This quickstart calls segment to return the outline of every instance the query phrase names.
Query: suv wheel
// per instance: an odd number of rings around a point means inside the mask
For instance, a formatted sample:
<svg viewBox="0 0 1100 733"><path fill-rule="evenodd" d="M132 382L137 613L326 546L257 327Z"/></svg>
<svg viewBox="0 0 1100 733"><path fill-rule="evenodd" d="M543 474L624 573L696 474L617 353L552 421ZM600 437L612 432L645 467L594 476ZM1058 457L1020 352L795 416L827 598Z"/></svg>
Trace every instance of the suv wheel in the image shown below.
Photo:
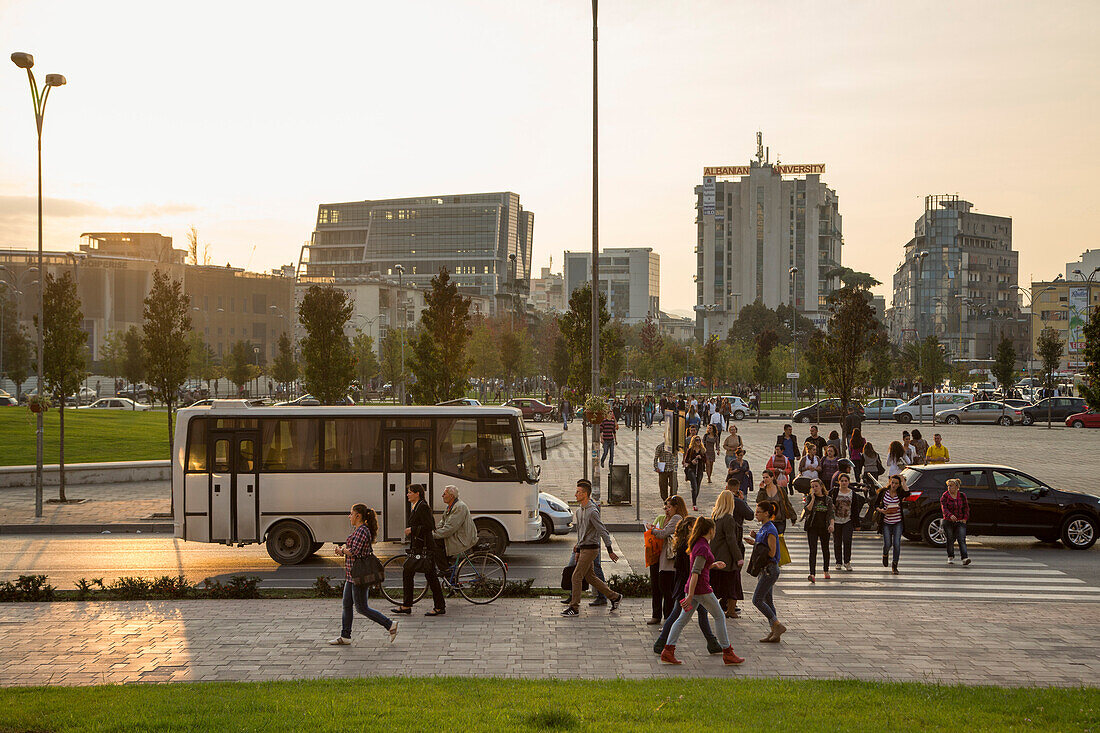
<svg viewBox="0 0 1100 733"><path fill-rule="evenodd" d="M1088 516L1078 514L1068 517L1064 522L1061 533L1061 537L1063 544L1072 549L1083 550L1090 548L1095 542L1097 538L1097 522Z"/></svg>
<svg viewBox="0 0 1100 733"><path fill-rule="evenodd" d="M950 415L945 418L945 423L949 425L957 425L961 422L958 417L953 415Z"/></svg>
<svg viewBox="0 0 1100 733"><path fill-rule="evenodd" d="M1005 426L1012 426L1014 423L1011 417L1006 416L1002 416L998 421L1000 425Z"/></svg>
<svg viewBox="0 0 1100 733"><path fill-rule="evenodd" d="M922 523L921 535L924 542L934 547L942 548L946 546L946 533L944 527L942 515L934 514L926 518Z"/></svg>

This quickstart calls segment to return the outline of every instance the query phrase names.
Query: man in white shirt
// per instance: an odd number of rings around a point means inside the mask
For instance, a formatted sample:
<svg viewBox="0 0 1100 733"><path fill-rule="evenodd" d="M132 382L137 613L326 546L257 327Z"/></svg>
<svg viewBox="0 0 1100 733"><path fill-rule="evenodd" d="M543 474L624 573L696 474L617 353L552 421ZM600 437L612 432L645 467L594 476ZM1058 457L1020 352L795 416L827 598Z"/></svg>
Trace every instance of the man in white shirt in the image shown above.
<svg viewBox="0 0 1100 733"><path fill-rule="evenodd" d="M722 433L725 428L725 419L719 410L714 408L710 416L709 423L715 426L717 435L716 437L720 438Z"/></svg>

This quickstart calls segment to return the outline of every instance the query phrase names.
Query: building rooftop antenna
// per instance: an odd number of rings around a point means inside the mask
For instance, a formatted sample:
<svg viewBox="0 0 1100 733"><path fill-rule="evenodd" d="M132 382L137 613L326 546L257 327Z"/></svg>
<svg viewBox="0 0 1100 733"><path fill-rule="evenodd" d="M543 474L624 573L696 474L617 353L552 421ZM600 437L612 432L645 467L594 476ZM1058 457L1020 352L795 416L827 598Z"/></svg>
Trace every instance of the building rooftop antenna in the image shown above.
<svg viewBox="0 0 1100 733"><path fill-rule="evenodd" d="M762 132L758 131L756 134L757 150L756 155L758 164L763 164L765 159L764 147L762 143Z"/></svg>

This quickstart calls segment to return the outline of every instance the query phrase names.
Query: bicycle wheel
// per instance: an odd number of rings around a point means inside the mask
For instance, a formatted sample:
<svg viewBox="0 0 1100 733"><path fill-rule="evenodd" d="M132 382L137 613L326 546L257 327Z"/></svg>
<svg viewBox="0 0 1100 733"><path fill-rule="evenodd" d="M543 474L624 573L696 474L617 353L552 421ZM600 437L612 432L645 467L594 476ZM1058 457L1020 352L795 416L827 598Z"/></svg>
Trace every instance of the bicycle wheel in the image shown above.
<svg viewBox="0 0 1100 733"><path fill-rule="evenodd" d="M384 563L385 578L381 586L382 595L391 602L398 605L403 604L403 567L408 556L403 554L392 557ZM426 576L421 573L415 573L413 577L413 604L417 603L424 597L428 590Z"/></svg>
<svg viewBox="0 0 1100 733"><path fill-rule="evenodd" d="M507 581L507 566L500 558L491 553L476 553L464 557L457 567L455 587L466 600L475 604L488 604L500 597Z"/></svg>

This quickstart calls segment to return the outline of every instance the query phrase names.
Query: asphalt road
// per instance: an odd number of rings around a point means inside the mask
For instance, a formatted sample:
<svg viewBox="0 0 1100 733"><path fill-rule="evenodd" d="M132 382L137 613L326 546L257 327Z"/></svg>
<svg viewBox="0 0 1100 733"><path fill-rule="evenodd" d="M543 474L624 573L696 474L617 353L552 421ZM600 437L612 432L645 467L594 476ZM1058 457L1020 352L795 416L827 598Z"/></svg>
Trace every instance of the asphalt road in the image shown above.
<svg viewBox="0 0 1100 733"><path fill-rule="evenodd" d="M325 545L316 556L297 566L280 566L271 560L262 546L233 547L186 542L164 535L0 535L0 580L10 580L22 574L47 574L56 588L71 589L79 578L101 577L107 582L123 576L151 577L182 574L195 583L211 577L223 581L235 575L259 575L265 588L303 588L311 586L319 575L338 580L343 576L342 560L332 555L333 545ZM1080 553L1055 545L1046 545L1029 538L973 537L969 543L972 548L996 551L1002 571L1012 575L1015 557L1020 567L1040 565L1084 582L1089 586L1100 586L1100 544ZM562 567L568 562L574 536L555 536L546 544L511 544L505 556L511 580L533 578L536 586L558 586ZM642 535L622 532L614 535L614 545L621 558L615 565L604 559L606 573L646 572L642 555ZM905 540L903 557L939 566L942 553ZM805 541L801 530L789 533L788 542L799 556ZM378 545L379 556L384 558L402 551L400 544ZM873 556L879 546L877 537L857 537ZM792 568L792 578L804 572L798 560Z"/></svg>

